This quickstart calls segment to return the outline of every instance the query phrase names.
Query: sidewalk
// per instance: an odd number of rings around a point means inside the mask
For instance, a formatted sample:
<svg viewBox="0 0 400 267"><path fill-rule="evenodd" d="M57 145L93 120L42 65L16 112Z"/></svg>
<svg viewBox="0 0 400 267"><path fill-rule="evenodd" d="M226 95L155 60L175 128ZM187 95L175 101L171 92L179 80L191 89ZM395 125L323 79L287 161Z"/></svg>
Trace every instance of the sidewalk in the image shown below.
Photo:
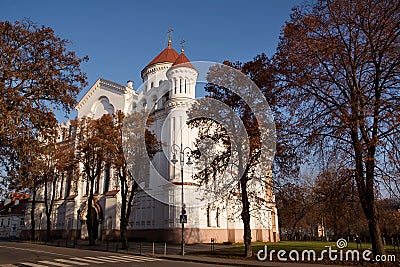
<svg viewBox="0 0 400 267"><path fill-rule="evenodd" d="M332 267L343 266L341 265L324 265L320 264L300 263L296 263L292 262L288 263L280 262L272 262L264 261L266 262L257 261L252 259L248 260L242 259L231 259L214 257L202 256L195 256L187 255L183 256L179 255L174 256L170 255L164 256L154 255L158 258L179 261L184 261L200 263L216 265L238 266L247 267L257 267L261 266L266 267L274 267L278 266L287 267L307 267L311 266L320 267Z"/></svg>

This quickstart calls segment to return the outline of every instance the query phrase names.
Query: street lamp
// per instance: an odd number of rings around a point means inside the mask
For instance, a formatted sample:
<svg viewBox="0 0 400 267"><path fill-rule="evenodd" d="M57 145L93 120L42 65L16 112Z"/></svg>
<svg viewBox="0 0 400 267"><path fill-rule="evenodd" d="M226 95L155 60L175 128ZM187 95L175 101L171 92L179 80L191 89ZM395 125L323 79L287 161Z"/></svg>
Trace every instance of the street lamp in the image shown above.
<svg viewBox="0 0 400 267"><path fill-rule="evenodd" d="M179 159L180 164L181 168L181 197L182 209L180 217L181 225L182 223L181 244L181 255L183 256L185 255L185 251L184 230L184 224L186 221L187 217L185 217L186 210L186 206L184 203L184 198L183 169L185 162L185 151L188 150L188 152L186 152L188 157L188 161L185 163L189 166L193 164L193 162L191 162L191 155L192 151L191 148L187 147L183 148L182 143L180 146L175 144L171 147L172 149L173 157L171 161L174 165L179 161L176 157L177 151L179 151L180 158Z"/></svg>

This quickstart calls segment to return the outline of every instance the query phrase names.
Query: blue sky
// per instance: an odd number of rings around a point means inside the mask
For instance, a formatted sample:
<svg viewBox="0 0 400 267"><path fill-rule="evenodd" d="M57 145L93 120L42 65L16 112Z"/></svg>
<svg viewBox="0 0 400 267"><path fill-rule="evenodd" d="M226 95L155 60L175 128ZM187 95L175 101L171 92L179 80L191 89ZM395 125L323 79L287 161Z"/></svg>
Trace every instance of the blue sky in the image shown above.
<svg viewBox="0 0 400 267"><path fill-rule="evenodd" d="M268 55L273 54L276 48L280 31L286 20L288 20L293 6L301 4L301 0L229 1L156 1L152 0L140 1L104 1L66 0L62 1L24 0L1 0L0 5L0 20L16 21L26 17L40 24L52 27L57 35L73 42L69 49L76 51L79 56L88 55L90 60L82 65L83 71L87 73L89 86L82 91L80 97L84 94L93 83L100 77L122 84L131 79L135 81L135 89L141 85L140 71L167 45L167 37L166 32L170 27L174 30L172 35L173 47L179 52L181 39L185 39L185 53L191 61L210 61L221 62L226 59L233 61L248 61L258 54L264 52Z"/></svg>

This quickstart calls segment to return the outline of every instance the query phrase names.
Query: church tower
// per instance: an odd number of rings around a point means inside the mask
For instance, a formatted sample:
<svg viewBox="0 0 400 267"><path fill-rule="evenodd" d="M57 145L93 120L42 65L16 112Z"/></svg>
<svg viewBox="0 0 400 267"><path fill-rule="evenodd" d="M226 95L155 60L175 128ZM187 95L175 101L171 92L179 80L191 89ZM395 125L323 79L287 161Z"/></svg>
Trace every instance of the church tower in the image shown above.
<svg viewBox="0 0 400 267"><path fill-rule="evenodd" d="M187 111L195 98L195 90L198 73L184 53L184 46L183 48L184 41L181 41L182 47L180 54L172 65L168 70L166 74L170 85L170 95L169 100L166 104L166 108L168 111L168 117L170 124L169 145L174 146L179 145L182 149L188 147L193 149L193 145L195 134L193 129L189 129L187 125ZM172 168L170 175L171 182L180 180L179 166L171 166ZM192 182L190 170L185 170L184 176L188 182ZM170 155L171 159L174 151L171 151Z"/></svg>
<svg viewBox="0 0 400 267"><path fill-rule="evenodd" d="M184 49L182 46L181 53L174 62L171 67L166 73L167 77L171 84L171 100L187 100L195 98L195 87L198 74L197 70L194 67L184 53Z"/></svg>

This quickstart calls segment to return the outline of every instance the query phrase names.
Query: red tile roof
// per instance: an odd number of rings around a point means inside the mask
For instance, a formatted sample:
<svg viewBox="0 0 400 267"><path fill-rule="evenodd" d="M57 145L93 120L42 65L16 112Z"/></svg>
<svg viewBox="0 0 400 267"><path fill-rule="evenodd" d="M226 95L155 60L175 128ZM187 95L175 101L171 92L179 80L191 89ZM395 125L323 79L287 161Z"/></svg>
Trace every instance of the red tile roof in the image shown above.
<svg viewBox="0 0 400 267"><path fill-rule="evenodd" d="M154 58L151 62L147 64L146 68L151 65L158 63L166 63L164 62L170 63L174 63L178 57L180 55L171 47L170 43L167 48L166 48Z"/></svg>
<svg viewBox="0 0 400 267"><path fill-rule="evenodd" d="M24 199L19 201L19 204L15 205L15 202L12 202L2 207L0 211L0 215L21 215L25 214L25 209L27 201L28 200Z"/></svg>
<svg viewBox="0 0 400 267"><path fill-rule="evenodd" d="M17 199L21 200L24 199L29 199L29 194L21 193L15 193L13 192L11 196L12 201L15 201Z"/></svg>
<svg viewBox="0 0 400 267"><path fill-rule="evenodd" d="M191 64L189 59L186 57L184 53L181 53L175 61L172 66L176 66L178 65L183 67L187 67L190 68L195 69L193 65Z"/></svg>

